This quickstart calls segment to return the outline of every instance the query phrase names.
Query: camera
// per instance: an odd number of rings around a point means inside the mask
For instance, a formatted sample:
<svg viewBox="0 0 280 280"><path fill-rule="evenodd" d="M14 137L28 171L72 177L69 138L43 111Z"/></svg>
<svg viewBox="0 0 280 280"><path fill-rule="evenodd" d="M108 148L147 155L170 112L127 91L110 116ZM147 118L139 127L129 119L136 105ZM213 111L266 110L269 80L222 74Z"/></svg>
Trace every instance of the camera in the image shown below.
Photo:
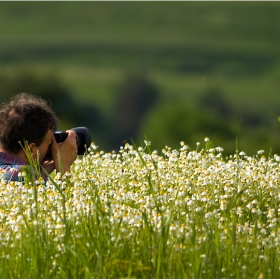
<svg viewBox="0 0 280 280"><path fill-rule="evenodd" d="M70 129L76 133L76 140L78 151L77 155L83 155L90 146L92 141L90 136L88 133L88 128L84 127L78 127ZM63 131L57 131L53 133L57 143L64 142L66 139L68 135L68 133Z"/></svg>

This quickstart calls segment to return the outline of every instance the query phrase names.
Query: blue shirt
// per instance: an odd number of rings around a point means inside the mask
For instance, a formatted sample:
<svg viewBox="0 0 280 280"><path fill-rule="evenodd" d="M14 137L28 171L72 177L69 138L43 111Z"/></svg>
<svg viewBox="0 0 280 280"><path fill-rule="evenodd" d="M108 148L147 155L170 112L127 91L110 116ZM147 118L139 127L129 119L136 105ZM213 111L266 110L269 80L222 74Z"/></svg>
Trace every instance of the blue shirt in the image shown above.
<svg viewBox="0 0 280 280"><path fill-rule="evenodd" d="M0 174L3 173L5 177L6 181L23 181L23 177L18 177L19 173L23 171L22 169L26 166L30 167L29 163L18 158L17 157L7 153L1 152L0 153ZM46 183L47 180L47 176L41 175Z"/></svg>
<svg viewBox="0 0 280 280"><path fill-rule="evenodd" d="M0 152L0 173L2 173L3 172L7 181L19 181L20 179L18 176L18 174L22 171L22 167L24 166L28 166L29 164L26 162L10 154L2 152Z"/></svg>

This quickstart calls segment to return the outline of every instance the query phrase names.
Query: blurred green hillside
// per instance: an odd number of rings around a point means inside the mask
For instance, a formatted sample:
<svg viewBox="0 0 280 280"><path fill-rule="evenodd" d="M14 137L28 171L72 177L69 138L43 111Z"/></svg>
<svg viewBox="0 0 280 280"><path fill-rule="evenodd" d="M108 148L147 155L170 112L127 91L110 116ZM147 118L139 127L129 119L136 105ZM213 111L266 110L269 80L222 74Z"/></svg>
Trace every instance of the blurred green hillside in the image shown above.
<svg viewBox="0 0 280 280"><path fill-rule="evenodd" d="M146 137L152 141L153 148L161 149L165 144L177 148L181 140L194 149L197 141L203 142L204 137L208 136L215 146L222 146L230 153L234 152L238 141L238 149L251 153L263 149L268 153L271 147L273 153L280 153L280 124L276 123L279 115L280 90L280 2L274 2L101 2L62 2L0 2L0 93L2 102L19 91L27 91L50 99L62 121L62 130L72 125L86 125L90 127L92 136L98 146L104 149L116 149L131 137L138 143Z"/></svg>

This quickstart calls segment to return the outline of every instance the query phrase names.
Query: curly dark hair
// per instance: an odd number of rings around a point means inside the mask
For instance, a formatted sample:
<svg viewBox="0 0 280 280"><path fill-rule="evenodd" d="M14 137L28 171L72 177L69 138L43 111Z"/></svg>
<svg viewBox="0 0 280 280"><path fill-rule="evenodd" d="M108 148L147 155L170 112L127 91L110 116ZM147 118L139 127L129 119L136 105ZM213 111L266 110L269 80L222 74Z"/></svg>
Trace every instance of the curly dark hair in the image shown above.
<svg viewBox="0 0 280 280"><path fill-rule="evenodd" d="M12 98L10 102L2 105L0 109L0 143L2 147L9 152L16 154L20 152L22 148L21 144L25 141L29 143L35 143L38 147L42 142L49 129L54 131L57 129L58 119L55 114L49 106L46 101L38 97L24 93L21 93Z"/></svg>

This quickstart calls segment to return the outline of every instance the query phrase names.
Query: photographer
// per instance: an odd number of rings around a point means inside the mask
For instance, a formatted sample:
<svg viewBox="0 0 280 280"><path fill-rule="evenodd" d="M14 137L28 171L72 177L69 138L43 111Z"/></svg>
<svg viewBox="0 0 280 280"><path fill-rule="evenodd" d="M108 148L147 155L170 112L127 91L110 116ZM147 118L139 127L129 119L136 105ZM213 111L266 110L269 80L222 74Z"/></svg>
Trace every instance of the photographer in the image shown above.
<svg viewBox="0 0 280 280"><path fill-rule="evenodd" d="M55 130L56 132L58 120L55 114L45 101L40 98L23 93L16 95L9 103L1 105L0 112L0 173L4 172L7 181L11 180L15 181L20 180L18 174L21 171L23 166L29 166L28 158L24 148L26 143L33 159L39 162L41 167L40 170L41 175L46 181L47 177L43 169L49 173L55 170L63 174L71 169L70 167L77 157L76 133L71 130L67 131L68 135L65 141L61 143L57 143L54 137ZM46 158L47 153L52 156Z"/></svg>

